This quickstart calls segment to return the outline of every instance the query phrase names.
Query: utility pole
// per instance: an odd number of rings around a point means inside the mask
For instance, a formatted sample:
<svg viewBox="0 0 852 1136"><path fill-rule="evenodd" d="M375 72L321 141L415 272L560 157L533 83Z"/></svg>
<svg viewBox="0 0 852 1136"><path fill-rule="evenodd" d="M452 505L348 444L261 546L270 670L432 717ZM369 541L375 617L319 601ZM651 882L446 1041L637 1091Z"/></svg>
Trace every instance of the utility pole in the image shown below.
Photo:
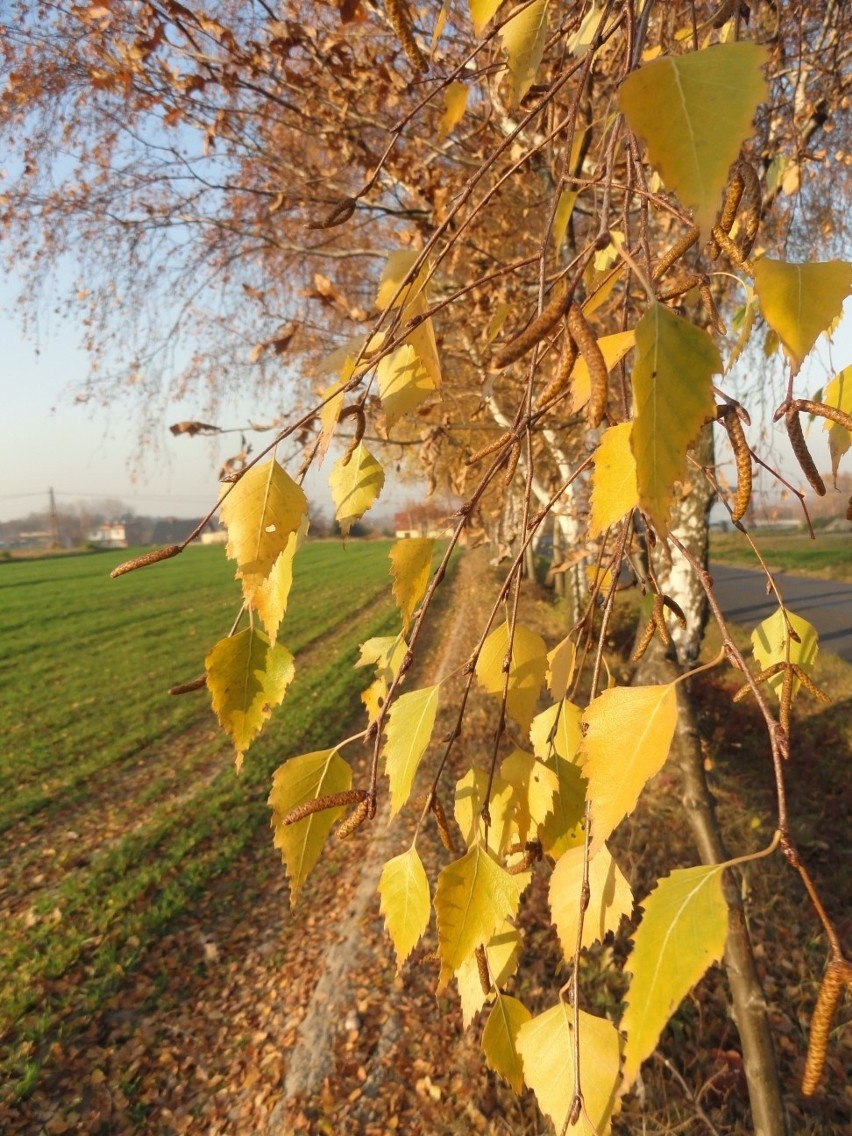
<svg viewBox="0 0 852 1136"><path fill-rule="evenodd" d="M56 509L54 491L52 487L49 490L49 507L50 519L51 541L51 548L56 549L60 547L59 523Z"/></svg>

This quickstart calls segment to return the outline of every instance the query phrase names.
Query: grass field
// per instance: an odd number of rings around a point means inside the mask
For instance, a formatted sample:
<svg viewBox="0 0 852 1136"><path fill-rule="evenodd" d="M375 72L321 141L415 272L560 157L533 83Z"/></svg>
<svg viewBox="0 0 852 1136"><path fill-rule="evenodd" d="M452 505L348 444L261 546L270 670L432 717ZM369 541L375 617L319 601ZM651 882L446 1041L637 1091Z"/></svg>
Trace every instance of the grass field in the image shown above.
<svg viewBox="0 0 852 1136"><path fill-rule="evenodd" d="M817 533L814 540L806 533L766 532L757 530L752 533L757 546L770 568L782 569L791 573L852 582L852 547L849 533ZM760 565L750 547L741 534L712 532L711 537L711 559L720 562L759 569Z"/></svg>
<svg viewBox="0 0 852 1136"><path fill-rule="evenodd" d="M235 776L231 747L215 723L206 691L171 698L166 689L201 673L206 649L227 632L239 603L239 590L222 548L189 547L179 559L110 582L108 572L131 552L0 564L0 723L5 741L0 760L0 910L4 931L0 945L0 1078L16 1096L31 1089L48 1048L76 1018L92 1013L175 916L186 908L212 878L226 871L270 817L265 803L272 770L287 757L334 742L352 718L369 677L351 667L363 638L397 630L399 619L389 602L388 542L310 543L300 552L282 640L297 658L297 677L272 723L248 754L242 776Z"/></svg>

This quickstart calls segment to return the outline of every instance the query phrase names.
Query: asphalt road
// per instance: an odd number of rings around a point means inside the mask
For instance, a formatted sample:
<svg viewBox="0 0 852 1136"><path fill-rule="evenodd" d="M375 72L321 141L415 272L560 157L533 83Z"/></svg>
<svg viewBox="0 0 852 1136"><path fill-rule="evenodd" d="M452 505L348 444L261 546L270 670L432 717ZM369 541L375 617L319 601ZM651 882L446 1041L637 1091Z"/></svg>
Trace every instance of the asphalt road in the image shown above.
<svg viewBox="0 0 852 1136"><path fill-rule="evenodd" d="M819 634L821 648L852 662L852 585L838 582L800 577L779 572L775 578L787 607L810 622ZM776 598L766 596L766 581L762 573L748 569L710 564L714 584L714 591L725 616L750 631L760 622L777 610Z"/></svg>

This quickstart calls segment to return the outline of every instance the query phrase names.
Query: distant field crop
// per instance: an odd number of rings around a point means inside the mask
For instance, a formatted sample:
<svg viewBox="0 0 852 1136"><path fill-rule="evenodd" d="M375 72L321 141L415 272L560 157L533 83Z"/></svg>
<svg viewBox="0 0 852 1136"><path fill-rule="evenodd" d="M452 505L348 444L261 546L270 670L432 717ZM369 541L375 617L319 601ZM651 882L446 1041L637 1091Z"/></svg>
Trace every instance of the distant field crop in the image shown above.
<svg viewBox="0 0 852 1136"><path fill-rule="evenodd" d="M778 568L793 574L811 575L822 578L852 581L852 555L848 532L832 533L817 532L814 540L806 533L765 532L758 529L751 532L756 544L770 568ZM710 541L711 558L721 563L727 563L759 569L760 565L748 544L738 533L714 533Z"/></svg>
<svg viewBox="0 0 852 1136"><path fill-rule="evenodd" d="M210 878L226 870L270 816L265 803L271 772L285 757L330 744L351 720L370 675L352 668L360 641L371 635L393 633L400 623L390 603L389 541L307 544L296 559L294 588L280 640L296 655L297 677L269 727L246 756L244 773L236 777L230 745L215 723L206 690L173 698L167 688L202 673L205 652L228 631L239 603L239 587L222 549L191 546L176 559L110 582L108 571L132 552L6 563L0 566L0 823L0 1075L16 1096L31 1089L47 1043L62 1022L91 1011L170 919L188 906Z"/></svg>

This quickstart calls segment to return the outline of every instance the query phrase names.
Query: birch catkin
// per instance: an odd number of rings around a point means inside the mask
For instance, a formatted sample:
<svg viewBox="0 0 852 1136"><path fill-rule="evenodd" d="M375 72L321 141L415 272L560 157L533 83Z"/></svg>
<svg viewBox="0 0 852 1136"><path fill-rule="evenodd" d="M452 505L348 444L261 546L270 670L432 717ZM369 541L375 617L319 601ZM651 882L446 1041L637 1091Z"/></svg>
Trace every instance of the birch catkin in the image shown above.
<svg viewBox="0 0 852 1136"><path fill-rule="evenodd" d="M726 192L725 199L718 223L719 227L726 233L730 233L738 211L745 187L742 171L738 166Z"/></svg>
<svg viewBox="0 0 852 1136"><path fill-rule="evenodd" d="M588 415L590 423L594 428L600 425L606 410L608 387L608 373L606 363L595 336L578 305L572 303L568 311L568 330L580 351L587 366L590 378L590 396L588 406Z"/></svg>
<svg viewBox="0 0 852 1136"><path fill-rule="evenodd" d="M811 677L803 668L796 664L792 664L792 669L796 678L799 680L803 688L816 700L829 705L831 701L831 697L818 687L816 685Z"/></svg>
<svg viewBox="0 0 852 1136"><path fill-rule="evenodd" d="M791 405L792 409L823 417L835 422L846 430L852 433L852 416L837 407L833 407L823 403L805 399L797 399Z"/></svg>
<svg viewBox="0 0 852 1136"><path fill-rule="evenodd" d="M781 672L788 665L784 662L778 662L754 675L754 684L758 685L763 682L768 680ZM742 687L733 695L732 702L736 703L744 700L752 691L752 686L749 684Z"/></svg>
<svg viewBox="0 0 852 1136"><path fill-rule="evenodd" d="M678 241L659 261L652 272L652 280L658 281L668 270L675 263L696 243L700 234L699 227L693 227L685 234Z"/></svg>
<svg viewBox="0 0 852 1136"><path fill-rule="evenodd" d="M488 995L491 989L491 983L488 966L486 953L484 945L480 944L475 950L475 954L480 984L483 994Z"/></svg>
<svg viewBox="0 0 852 1136"><path fill-rule="evenodd" d="M110 572L110 577L114 578L146 566L174 557L183 551L184 545L172 545L143 554L121 564Z"/></svg>
<svg viewBox="0 0 852 1136"><path fill-rule="evenodd" d="M517 361L535 347L563 316L570 300L564 281L555 286L548 303L541 313L518 335L495 354L492 365L494 370L500 370Z"/></svg>
<svg viewBox="0 0 852 1136"><path fill-rule="evenodd" d="M819 496L824 496L826 492L825 484L818 471L807 447L804 437L798 411L790 408L785 415L785 424L793 451L802 470L810 485Z"/></svg>
<svg viewBox="0 0 852 1136"><path fill-rule="evenodd" d="M734 508L732 512L732 519L735 523L740 521L747 511L751 499L752 481L752 459L741 421L735 409L731 407L726 409L722 417L722 422L728 434L735 458L737 471L737 490Z"/></svg>
<svg viewBox="0 0 852 1136"><path fill-rule="evenodd" d="M566 327L560 353L552 379L539 396L537 404L539 408L545 408L568 389L572 372L576 361L578 352L576 343Z"/></svg>
<svg viewBox="0 0 852 1136"><path fill-rule="evenodd" d="M852 976L852 968L842 960L831 959L823 979L812 1018L808 1050L802 1084L802 1095L809 1096L815 1092L823 1073L826 1060L829 1036L835 1012L844 986Z"/></svg>
<svg viewBox="0 0 852 1136"><path fill-rule="evenodd" d="M205 672L194 679L184 683L175 684L168 689L169 695L181 695L186 693L190 693L205 687L207 680L207 672Z"/></svg>
<svg viewBox="0 0 852 1136"><path fill-rule="evenodd" d="M738 171L743 180L744 190L741 203L742 211L742 233L741 250L744 257L750 253L754 245L759 228L762 209L762 193L757 173L748 161L742 159L739 164Z"/></svg>
<svg viewBox="0 0 852 1136"><path fill-rule="evenodd" d="M337 838L341 841L346 839L350 836L361 826L368 816L370 805L369 798L365 798L359 802L354 810L341 822L336 831Z"/></svg>
<svg viewBox="0 0 852 1136"><path fill-rule="evenodd" d="M666 647L671 647L672 643L671 637L665 622L664 613L665 608L663 597L659 594L654 597L652 616L661 640Z"/></svg>
<svg viewBox="0 0 852 1136"><path fill-rule="evenodd" d="M315 813L352 804L359 804L365 801L369 804L367 791L361 790L346 790L340 792L309 800L295 807L282 817L280 823L289 826Z"/></svg>
<svg viewBox="0 0 852 1136"><path fill-rule="evenodd" d="M475 464L487 456L495 452L504 445L512 440L512 433L508 431L502 434L498 439L486 444L467 458L465 464L469 466Z"/></svg>
<svg viewBox="0 0 852 1136"><path fill-rule="evenodd" d="M520 441L516 440L511 447L506 468L503 475L502 482L503 487L506 488L510 485L514 477L518 464L521 453L521 445Z"/></svg>
<svg viewBox="0 0 852 1136"><path fill-rule="evenodd" d="M416 42L413 34L411 16L405 0L385 0L385 7L390 21L399 38L401 45L406 56L416 69L422 72L428 71L428 65Z"/></svg>
<svg viewBox="0 0 852 1136"><path fill-rule="evenodd" d="M638 662L644 655L653 638L656 626L656 623L652 615L647 622L642 634L637 643L631 656L631 662Z"/></svg>

